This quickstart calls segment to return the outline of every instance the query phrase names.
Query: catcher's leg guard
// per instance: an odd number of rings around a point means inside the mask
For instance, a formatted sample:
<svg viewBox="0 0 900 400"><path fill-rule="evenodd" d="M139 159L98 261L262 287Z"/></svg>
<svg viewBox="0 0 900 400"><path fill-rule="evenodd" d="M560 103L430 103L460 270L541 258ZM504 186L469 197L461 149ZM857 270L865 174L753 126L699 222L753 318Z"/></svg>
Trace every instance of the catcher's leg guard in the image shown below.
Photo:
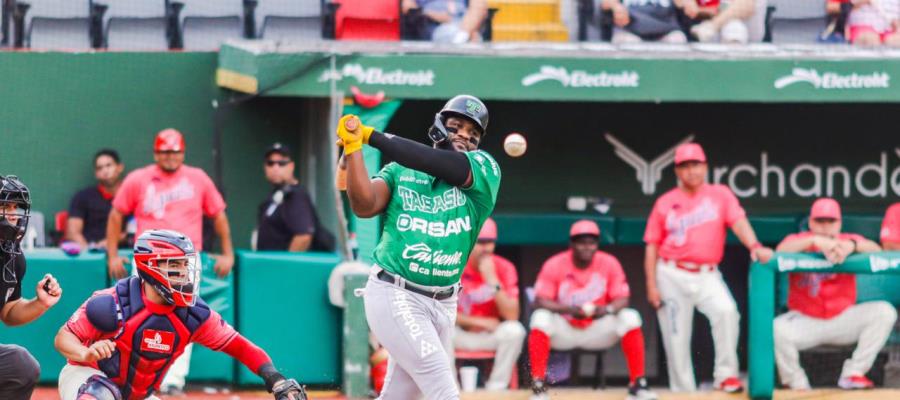
<svg viewBox="0 0 900 400"><path fill-rule="evenodd" d="M124 400L117 385L107 378L101 375L93 375L80 387L77 396L76 400Z"/></svg>

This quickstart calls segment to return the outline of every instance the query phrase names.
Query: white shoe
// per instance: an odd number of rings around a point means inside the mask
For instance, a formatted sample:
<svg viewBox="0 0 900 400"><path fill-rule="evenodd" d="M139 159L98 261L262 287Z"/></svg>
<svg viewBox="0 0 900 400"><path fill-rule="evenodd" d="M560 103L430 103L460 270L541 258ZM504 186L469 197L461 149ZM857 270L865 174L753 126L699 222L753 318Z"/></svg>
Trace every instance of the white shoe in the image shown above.
<svg viewBox="0 0 900 400"><path fill-rule="evenodd" d="M649 387L647 383L646 378L642 377L636 380L635 383L630 386L628 390L628 395L625 400L657 400L657 396Z"/></svg>
<svg viewBox="0 0 900 400"><path fill-rule="evenodd" d="M716 30L710 22L707 21L693 26L690 30L691 34L700 42L712 42L716 40L717 34Z"/></svg>

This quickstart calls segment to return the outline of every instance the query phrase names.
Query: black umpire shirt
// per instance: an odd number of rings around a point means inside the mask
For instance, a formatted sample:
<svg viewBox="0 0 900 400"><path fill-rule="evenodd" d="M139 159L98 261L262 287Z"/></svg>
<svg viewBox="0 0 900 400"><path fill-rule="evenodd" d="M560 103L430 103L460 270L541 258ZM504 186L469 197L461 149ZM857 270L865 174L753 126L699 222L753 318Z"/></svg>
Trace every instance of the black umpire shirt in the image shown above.
<svg viewBox="0 0 900 400"><path fill-rule="evenodd" d="M71 201L68 213L69 217L81 218L84 222L82 234L89 243L97 242L101 240L105 239L107 222L112 205L112 196L105 192L98 186L92 186L82 190L75 194Z"/></svg>
<svg viewBox="0 0 900 400"><path fill-rule="evenodd" d="M328 251L334 250L334 237L321 227L309 195L305 188L297 184L279 187L272 191L266 200L259 206L257 246L257 250L267 250L286 251L293 237L297 235L312 234L313 238L309 250Z"/></svg>
<svg viewBox="0 0 900 400"><path fill-rule="evenodd" d="M0 295L2 295L2 302L0 302L0 310L9 302L22 298L21 288L23 279L25 275L26 265L24 254L18 254L12 260L10 255L4 252L0 252L0 266L2 266L2 279L0 279Z"/></svg>

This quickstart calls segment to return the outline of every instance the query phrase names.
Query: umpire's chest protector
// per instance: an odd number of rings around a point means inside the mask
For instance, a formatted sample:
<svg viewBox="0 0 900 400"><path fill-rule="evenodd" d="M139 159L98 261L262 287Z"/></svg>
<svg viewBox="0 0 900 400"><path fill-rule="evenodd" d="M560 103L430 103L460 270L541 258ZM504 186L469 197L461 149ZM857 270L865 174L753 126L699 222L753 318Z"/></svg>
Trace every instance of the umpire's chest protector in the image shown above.
<svg viewBox="0 0 900 400"><path fill-rule="evenodd" d="M191 307L175 307L171 305L160 305L144 301L141 294L142 282L137 276L119 280L115 288L115 296L98 296L87 304L87 316L93 325L104 332L117 332L115 339L116 347L112 357L97 362L97 367L119 386L124 397L130 399L143 399L157 389L166 372L174 360L182 353L194 334L210 315L209 307L201 301Z"/></svg>

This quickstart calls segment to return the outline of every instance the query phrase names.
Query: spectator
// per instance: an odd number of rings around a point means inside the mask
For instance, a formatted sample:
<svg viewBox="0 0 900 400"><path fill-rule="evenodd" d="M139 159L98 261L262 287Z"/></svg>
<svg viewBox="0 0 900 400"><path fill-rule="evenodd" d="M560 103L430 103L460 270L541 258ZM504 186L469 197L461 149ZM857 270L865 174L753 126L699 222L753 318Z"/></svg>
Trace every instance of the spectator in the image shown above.
<svg viewBox="0 0 900 400"><path fill-rule="evenodd" d="M65 232L64 240L75 242L82 249L91 248L106 249L106 230L109 213L112 206L112 200L121 184L121 175L124 170L124 166L116 150L102 149L94 155L94 173L97 183L80 191L72 198L69 209ZM117 238L117 243L121 243L124 238L124 233Z"/></svg>
<svg viewBox="0 0 900 400"><path fill-rule="evenodd" d="M880 234L882 247L883 246L884 250L895 251L900 250L900 202L897 202L888 208L884 218Z"/></svg>
<svg viewBox="0 0 900 400"><path fill-rule="evenodd" d="M687 38L681 30L677 17L676 6L681 1L690 1L688 0L672 0L602 0L601 9L612 12L614 25L612 37L612 43L620 44L647 41L659 41L669 43L687 43Z"/></svg>
<svg viewBox="0 0 900 400"><path fill-rule="evenodd" d="M856 304L856 280L854 274L829 273L791 273L789 277L788 312L777 317L774 321L774 336L777 366L782 383L794 390L807 390L811 387L799 361L799 351L825 344L840 345L858 344L851 358L844 363L838 384L843 389L870 389L875 385L865 376L890 335L898 315L893 305L884 301L874 301ZM881 250L877 244L857 234L841 232L841 212L838 202L829 198L819 198L812 206L809 218L809 231L790 235L775 248L780 252L809 252L822 253L831 263L840 264L851 254L857 252L876 252Z"/></svg>
<svg viewBox="0 0 900 400"><path fill-rule="evenodd" d="M876 46L882 44L893 47L900 47L900 33L896 32L900 24L900 0L850 0L852 6L847 23L847 33L849 41L854 45L867 46ZM836 8L841 6L829 4L827 7Z"/></svg>
<svg viewBox="0 0 900 400"><path fill-rule="evenodd" d="M423 37L439 43L452 43L456 44L481 41L480 29L488 14L487 0L402 0L402 13L406 14L413 9L420 8L425 20Z"/></svg>
<svg viewBox="0 0 900 400"><path fill-rule="evenodd" d="M489 390L502 390L507 389L518 358L521 352L526 333L524 326L519 321L518 280L516 268L510 261L494 253L497 236L497 225L490 217L485 222L478 236L461 278L462 288L459 297L455 334L453 340L454 347L463 350L489 350L496 351L493 368L485 387Z"/></svg>
<svg viewBox="0 0 900 400"><path fill-rule="evenodd" d="M213 218L215 231L221 242L222 255L213 255L215 271L221 278L229 274L234 262L234 256L230 234L229 222L225 213L226 204L210 178L201 169L184 165L185 143L182 134L174 129L165 129L157 134L154 145L154 157L155 163L129 173L113 200L107 227L107 260L110 275L117 280L127 275L123 267L124 259L118 256L115 241L122 229L123 216L133 213L137 222L136 238L148 229L170 229L185 233L197 247L198 252L202 250L202 220L204 215ZM171 367L162 384L165 393L181 393L189 368L191 348L190 345Z"/></svg>
<svg viewBox="0 0 900 400"><path fill-rule="evenodd" d="M273 186L273 190L266 200L259 205L258 220L257 250L270 250L300 252L311 250L318 251L334 251L335 238L321 226L310 197L306 190L294 176L295 164L290 155L290 148L280 143L274 143L266 152L264 158L264 171L267 179Z"/></svg>
<svg viewBox="0 0 900 400"><path fill-rule="evenodd" d="M696 385L690 350L694 308L706 315L710 322L715 351L714 388L730 393L743 391L743 384L738 376L737 346L740 326L737 306L717 267L724 255L726 228L730 227L742 244L749 250L751 258L766 263L772 255L772 250L762 245L757 239L754 231L736 197L727 186L707 184L708 168L706 157L701 146L695 143L686 143L677 147L674 158L678 186L658 198L648 219L644 240L646 244L645 263L648 302L657 310L666 355L670 388L674 391L696 391Z"/></svg>
<svg viewBox="0 0 900 400"><path fill-rule="evenodd" d="M686 16L693 20L705 20L691 27L690 33L700 42L710 42L718 40L724 43L739 43L758 42L762 41L765 31L765 18L767 2L763 0L705 0L681 0L685 6L683 10Z"/></svg>
<svg viewBox="0 0 900 400"><path fill-rule="evenodd" d="M642 320L638 312L628 307L630 290L620 263L615 257L598 249L600 230L595 222L588 220L580 220L573 224L570 230L570 249L554 255L544 263L535 283L535 309L530 319L531 330L528 344L533 382L533 400L549 400L545 383L546 369L550 349L567 350L578 348L595 350L611 348L619 340L628 365L630 379L628 399L647 400L656 399L656 395L650 390L645 377L645 359L644 338L641 330Z"/></svg>

